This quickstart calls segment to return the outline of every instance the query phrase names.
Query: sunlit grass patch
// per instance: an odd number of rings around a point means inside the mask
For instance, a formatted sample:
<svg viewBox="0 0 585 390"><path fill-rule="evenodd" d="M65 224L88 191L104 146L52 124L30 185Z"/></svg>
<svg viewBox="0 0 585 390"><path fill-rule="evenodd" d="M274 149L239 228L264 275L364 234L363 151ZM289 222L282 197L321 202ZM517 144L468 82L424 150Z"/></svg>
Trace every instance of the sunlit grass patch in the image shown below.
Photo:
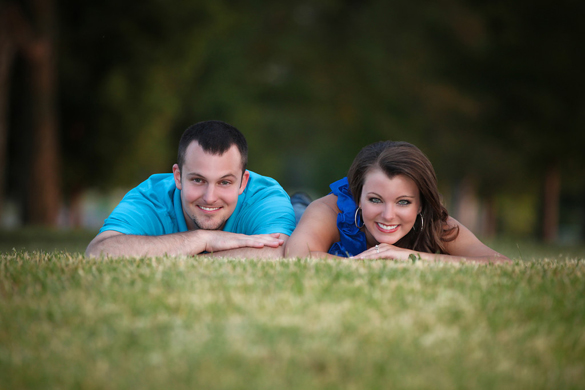
<svg viewBox="0 0 585 390"><path fill-rule="evenodd" d="M544 259L499 266L488 265L382 261L262 260L216 260L197 258L90 259L65 252L42 253L13 251L0 259L0 382L4 388L267 388L490 388L579 388L585 381L585 267L583 258Z"/></svg>

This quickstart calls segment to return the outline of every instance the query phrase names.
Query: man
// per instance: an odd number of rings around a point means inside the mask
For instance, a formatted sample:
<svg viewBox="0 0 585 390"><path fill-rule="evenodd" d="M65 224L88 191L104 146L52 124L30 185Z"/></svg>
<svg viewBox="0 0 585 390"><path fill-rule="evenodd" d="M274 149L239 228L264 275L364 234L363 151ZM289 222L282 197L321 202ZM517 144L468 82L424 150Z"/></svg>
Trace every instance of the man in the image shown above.
<svg viewBox="0 0 585 390"><path fill-rule="evenodd" d="M213 256L250 258L267 257L282 257L284 243L295 228L295 215L288 195L276 181L247 170L247 143L242 133L232 126L220 121L206 121L195 124L186 130L180 140L177 164L172 165L173 174L156 174L129 192L106 220L98 235L90 243L86 251L87 256L113 255L123 256L197 255L203 253Z"/></svg>

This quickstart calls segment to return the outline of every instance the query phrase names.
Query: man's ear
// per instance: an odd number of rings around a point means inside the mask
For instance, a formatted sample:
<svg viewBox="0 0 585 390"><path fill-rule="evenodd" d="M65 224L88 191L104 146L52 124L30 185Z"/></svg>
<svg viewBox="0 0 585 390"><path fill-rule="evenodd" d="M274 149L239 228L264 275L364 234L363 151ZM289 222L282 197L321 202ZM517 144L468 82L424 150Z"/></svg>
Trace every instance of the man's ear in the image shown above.
<svg viewBox="0 0 585 390"><path fill-rule="evenodd" d="M242 176L242 179L240 187L239 192L238 194L242 194L246 187L248 183L250 174L248 170L246 170Z"/></svg>
<svg viewBox="0 0 585 390"><path fill-rule="evenodd" d="M179 167L178 164L174 164L172 168L173 172L173 174L176 186L179 190L182 190L181 176L181 172Z"/></svg>

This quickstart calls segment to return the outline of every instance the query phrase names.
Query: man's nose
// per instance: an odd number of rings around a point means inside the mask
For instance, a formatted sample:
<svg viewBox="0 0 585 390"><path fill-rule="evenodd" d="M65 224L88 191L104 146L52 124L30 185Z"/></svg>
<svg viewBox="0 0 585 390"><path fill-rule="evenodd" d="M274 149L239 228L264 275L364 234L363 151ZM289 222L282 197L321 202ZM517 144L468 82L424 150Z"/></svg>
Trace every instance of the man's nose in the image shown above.
<svg viewBox="0 0 585 390"><path fill-rule="evenodd" d="M208 185L204 194L203 198L206 203L210 204L214 203L217 199L216 191L215 190L215 186L211 185Z"/></svg>

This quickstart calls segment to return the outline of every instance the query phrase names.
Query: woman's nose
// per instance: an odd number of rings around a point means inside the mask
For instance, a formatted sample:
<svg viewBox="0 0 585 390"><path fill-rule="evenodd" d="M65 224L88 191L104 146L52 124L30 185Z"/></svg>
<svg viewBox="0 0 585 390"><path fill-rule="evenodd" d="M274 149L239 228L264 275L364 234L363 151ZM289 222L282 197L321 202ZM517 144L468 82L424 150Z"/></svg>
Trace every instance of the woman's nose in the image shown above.
<svg viewBox="0 0 585 390"><path fill-rule="evenodd" d="M385 208L383 214L383 218L389 221L393 218L395 214L394 205L392 205L388 204Z"/></svg>

